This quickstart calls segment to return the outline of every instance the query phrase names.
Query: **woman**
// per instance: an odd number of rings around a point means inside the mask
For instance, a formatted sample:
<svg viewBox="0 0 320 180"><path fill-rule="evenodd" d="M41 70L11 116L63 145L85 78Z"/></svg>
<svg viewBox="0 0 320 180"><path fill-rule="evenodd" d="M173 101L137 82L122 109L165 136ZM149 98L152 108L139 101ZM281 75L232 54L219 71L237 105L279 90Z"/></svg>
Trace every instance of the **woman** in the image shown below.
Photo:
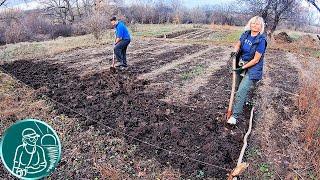
<svg viewBox="0 0 320 180"><path fill-rule="evenodd" d="M233 111L231 117L227 117L228 121L227 122L234 125L236 124L239 117L243 110L243 107L250 89L254 86L256 82L262 79L263 63L264 55L267 45L266 38L264 35L264 26L265 28L263 17L255 16L249 20L245 28L245 32L241 35L240 39L235 46L235 51L231 53L231 56L237 55L238 68L234 70L237 75L237 80L236 78L238 89L235 98L235 102L233 106Z"/></svg>

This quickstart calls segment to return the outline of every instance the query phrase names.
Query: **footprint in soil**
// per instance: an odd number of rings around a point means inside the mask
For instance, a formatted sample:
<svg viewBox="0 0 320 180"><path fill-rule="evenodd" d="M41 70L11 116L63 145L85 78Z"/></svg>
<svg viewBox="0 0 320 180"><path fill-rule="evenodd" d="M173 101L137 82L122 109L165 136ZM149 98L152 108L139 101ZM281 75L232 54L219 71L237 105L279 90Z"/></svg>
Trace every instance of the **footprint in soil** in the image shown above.
<svg viewBox="0 0 320 180"><path fill-rule="evenodd" d="M110 71L101 72L80 77L76 69L72 71L62 65L54 64L44 61L40 62L24 61L16 61L10 64L6 64L2 66L4 68L14 76L36 89L41 88L41 93L64 105L56 105L57 112L68 115L70 117L80 117L73 110L91 118L90 120L82 118L86 127L94 125L97 128L106 128L108 126L136 138L175 153L168 153L168 151L158 150L151 146L136 141L131 138L126 137L129 144L134 144L138 145L137 156L145 156L149 158L155 158L164 165L170 165L174 168L180 169L183 177L195 177L198 169L204 171L207 177L225 178L227 172L199 162L200 161L230 169L234 167L239 154L241 144L237 138L242 135L229 135L232 133L223 133L224 129L224 125L215 120L216 112L222 111L220 106L200 107L191 110L186 106L180 106L164 102L160 100L164 93L160 91L152 92L144 91L149 82L144 80L137 80L138 73L129 71L121 73L110 73ZM212 89L206 89L201 93L212 94ZM199 160L198 162L193 161L184 157L189 157ZM71 110L66 108L67 106L73 109ZM42 73L32 73L36 71Z"/></svg>

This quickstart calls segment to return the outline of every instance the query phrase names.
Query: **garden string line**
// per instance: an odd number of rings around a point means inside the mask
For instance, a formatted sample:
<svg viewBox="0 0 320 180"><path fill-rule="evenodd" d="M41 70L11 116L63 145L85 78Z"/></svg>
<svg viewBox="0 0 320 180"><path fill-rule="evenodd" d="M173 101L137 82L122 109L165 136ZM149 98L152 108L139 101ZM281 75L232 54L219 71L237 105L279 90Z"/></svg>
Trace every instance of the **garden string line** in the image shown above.
<svg viewBox="0 0 320 180"><path fill-rule="evenodd" d="M87 115L84 115L80 113L66 105L59 102L51 98L46 95L42 95L42 97L46 97L49 100L66 108L83 117L87 119L87 120L91 120L98 124L103 126L113 131L123 135L127 137L135 140L139 142L164 151L169 153L170 154L174 154L184 158L186 158L192 161L207 165L212 167L230 172L233 169L226 168L216 165L199 160L180 153L169 150L161 147L144 141L125 133L117 130L94 119ZM34 91L35 89L13 76L7 71L1 67L0 68L6 75L26 86L30 89Z"/></svg>

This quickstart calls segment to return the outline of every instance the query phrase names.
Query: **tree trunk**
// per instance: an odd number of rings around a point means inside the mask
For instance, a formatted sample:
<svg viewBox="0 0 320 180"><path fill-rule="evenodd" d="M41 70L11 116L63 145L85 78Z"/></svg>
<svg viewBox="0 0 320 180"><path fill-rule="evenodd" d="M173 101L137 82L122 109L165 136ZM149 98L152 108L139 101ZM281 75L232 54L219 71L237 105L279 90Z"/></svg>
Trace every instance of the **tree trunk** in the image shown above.
<svg viewBox="0 0 320 180"><path fill-rule="evenodd" d="M274 24L273 22L270 32L271 30L271 34L273 34L276 29L277 26L280 20L280 14L276 14L274 18Z"/></svg>
<svg viewBox="0 0 320 180"><path fill-rule="evenodd" d="M261 13L261 17L265 20L267 19L268 13L269 8L270 10L271 2L273 1L269 0L267 5L266 6L262 11Z"/></svg>
<svg viewBox="0 0 320 180"><path fill-rule="evenodd" d="M72 24L73 23L75 18L73 13L72 8L70 4L69 0L64 0L67 6L67 11L70 16L70 23Z"/></svg>
<svg viewBox="0 0 320 180"><path fill-rule="evenodd" d="M81 18L82 16L79 5L79 1L78 3L79 0L76 0L76 3L78 15L81 20Z"/></svg>

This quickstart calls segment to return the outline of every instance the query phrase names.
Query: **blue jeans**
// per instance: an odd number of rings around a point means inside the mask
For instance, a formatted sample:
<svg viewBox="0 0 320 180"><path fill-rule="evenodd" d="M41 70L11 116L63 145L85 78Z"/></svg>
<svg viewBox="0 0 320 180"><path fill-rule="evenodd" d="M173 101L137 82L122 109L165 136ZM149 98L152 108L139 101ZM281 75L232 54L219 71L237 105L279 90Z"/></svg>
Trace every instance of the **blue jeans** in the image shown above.
<svg viewBox="0 0 320 180"><path fill-rule="evenodd" d="M238 89L235 96L235 99L233 107L233 112L232 116L237 119L243 111L243 107L247 99L248 94L257 81L255 80L250 80L249 75L247 72L244 77L243 77L239 75L241 74L237 73L236 83L236 87L238 87Z"/></svg>
<svg viewBox="0 0 320 180"><path fill-rule="evenodd" d="M126 53L127 48L130 42L130 40L120 40L122 41L118 42L114 48L114 52L118 61L120 62L120 66L125 66L125 67L127 66Z"/></svg>

